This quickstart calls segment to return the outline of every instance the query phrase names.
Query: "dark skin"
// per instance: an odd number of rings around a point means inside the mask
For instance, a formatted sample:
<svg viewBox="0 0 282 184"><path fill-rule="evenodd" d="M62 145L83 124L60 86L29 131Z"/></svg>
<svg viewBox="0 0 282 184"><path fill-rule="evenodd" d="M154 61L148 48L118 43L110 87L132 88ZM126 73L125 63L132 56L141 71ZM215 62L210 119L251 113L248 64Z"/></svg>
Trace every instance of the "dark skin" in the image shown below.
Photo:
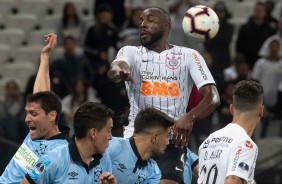
<svg viewBox="0 0 282 184"><path fill-rule="evenodd" d="M160 9L154 8L149 8L142 13L140 17L140 24L139 28L140 32L140 40L143 46L150 50L160 53L174 46L169 43L168 38L171 26L170 20L165 13L163 13ZM194 122L207 116L214 111L220 102L218 92L214 84L209 84L202 86L199 90L203 97L203 98L199 104L175 122L172 143L174 143L176 147L187 147ZM115 81L119 81L121 80L134 82L131 73L130 69L128 65L125 61L117 61L112 64L110 69L108 72L108 76L111 80Z"/></svg>

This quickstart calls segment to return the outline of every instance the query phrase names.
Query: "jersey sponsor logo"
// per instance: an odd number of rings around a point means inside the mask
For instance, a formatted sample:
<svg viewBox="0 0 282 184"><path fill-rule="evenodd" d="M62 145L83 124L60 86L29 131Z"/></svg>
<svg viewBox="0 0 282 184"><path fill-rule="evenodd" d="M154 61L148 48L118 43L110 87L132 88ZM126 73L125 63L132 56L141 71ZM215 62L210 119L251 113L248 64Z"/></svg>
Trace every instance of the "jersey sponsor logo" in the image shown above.
<svg viewBox="0 0 282 184"><path fill-rule="evenodd" d="M207 80L208 79L206 74L202 66L202 64L198 57L196 53L192 53L192 54L194 58L194 60L198 67L198 69L200 72L204 80Z"/></svg>
<svg viewBox="0 0 282 184"><path fill-rule="evenodd" d="M124 164L120 163L118 163L118 165L117 169L121 172L123 173L125 171L122 171L126 169L126 168Z"/></svg>
<svg viewBox="0 0 282 184"><path fill-rule="evenodd" d="M38 162L35 166L35 172L38 174L44 173L42 172L45 170L45 166L43 162Z"/></svg>
<svg viewBox="0 0 282 184"><path fill-rule="evenodd" d="M247 140L245 145L247 146L245 147L252 149L253 147L252 143L250 142L252 141Z"/></svg>
<svg viewBox="0 0 282 184"><path fill-rule="evenodd" d="M239 146L235 154L235 157L233 162L232 169L230 170L235 171L238 160L239 160L239 156L241 155L242 151L242 146Z"/></svg>
<svg viewBox="0 0 282 184"><path fill-rule="evenodd" d="M240 169L246 172L249 170L249 165L244 162L240 162L238 166Z"/></svg>
<svg viewBox="0 0 282 184"><path fill-rule="evenodd" d="M142 73L142 80L155 80L162 81L160 80L168 82L172 81L176 81L178 79L177 76L168 76L170 75L166 76L154 75L154 73L149 71L144 71L140 72Z"/></svg>
<svg viewBox="0 0 282 184"><path fill-rule="evenodd" d="M145 96L154 96L165 97L169 97L176 98L180 96L180 91L177 83L175 82L161 82L157 81L153 82L147 81L142 81L140 90L142 95Z"/></svg>
<svg viewBox="0 0 282 184"><path fill-rule="evenodd" d="M80 175L74 171L72 171L67 174L71 177L68 178L71 180L76 180L79 178L76 176Z"/></svg>
<svg viewBox="0 0 282 184"><path fill-rule="evenodd" d="M222 137L217 137L212 139L211 142L212 143L217 143L221 142L232 143L233 139L228 137L224 137L226 136Z"/></svg>
<svg viewBox="0 0 282 184"><path fill-rule="evenodd" d="M177 70L175 69L179 68L180 64L180 61L181 57L179 56L174 55L176 54L172 54L172 56L167 56L166 61L166 67L172 70Z"/></svg>
<svg viewBox="0 0 282 184"><path fill-rule="evenodd" d="M39 159L39 158L24 142L17 151L13 157L13 160L22 168L27 171L31 169L31 167L35 165L35 164Z"/></svg>

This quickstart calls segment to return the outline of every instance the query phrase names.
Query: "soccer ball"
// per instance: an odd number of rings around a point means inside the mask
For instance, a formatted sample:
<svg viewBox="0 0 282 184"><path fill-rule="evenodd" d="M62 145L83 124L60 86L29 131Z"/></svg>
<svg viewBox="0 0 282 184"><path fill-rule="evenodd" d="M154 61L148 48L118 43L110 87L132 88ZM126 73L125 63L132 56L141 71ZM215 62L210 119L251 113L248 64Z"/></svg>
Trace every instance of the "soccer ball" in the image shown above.
<svg viewBox="0 0 282 184"><path fill-rule="evenodd" d="M184 33L194 39L203 42L207 41L215 37L219 29L219 20L217 14L210 8L206 6L202 5L198 5L188 9L183 19L182 25Z"/></svg>

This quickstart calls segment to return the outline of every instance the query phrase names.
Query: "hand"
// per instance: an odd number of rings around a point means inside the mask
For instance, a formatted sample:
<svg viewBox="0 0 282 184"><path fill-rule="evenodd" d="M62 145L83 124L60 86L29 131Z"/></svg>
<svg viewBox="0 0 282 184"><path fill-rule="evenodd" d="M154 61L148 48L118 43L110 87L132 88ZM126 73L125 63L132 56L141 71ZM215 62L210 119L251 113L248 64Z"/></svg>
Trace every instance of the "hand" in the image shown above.
<svg viewBox="0 0 282 184"><path fill-rule="evenodd" d="M44 36L45 40L46 43L47 41L47 45L44 47L43 48L41 52L43 54L49 54L52 49L56 47L55 46L57 45L57 35L53 33L51 33L49 34Z"/></svg>
<svg viewBox="0 0 282 184"><path fill-rule="evenodd" d="M99 177L99 184L115 184L117 183L115 178L111 173L107 172L103 172Z"/></svg>
<svg viewBox="0 0 282 184"><path fill-rule="evenodd" d="M192 118L190 118L188 114L185 114L183 117L176 121L175 126L174 124L173 130L172 143L175 144L175 147L179 147L184 148L188 146L190 136L193 126Z"/></svg>
<svg viewBox="0 0 282 184"><path fill-rule="evenodd" d="M121 81L119 80L130 81L134 83L134 81L132 77L131 72L124 69L115 69L117 70L112 69L108 72L108 76L109 78L114 80L114 81L118 82Z"/></svg>

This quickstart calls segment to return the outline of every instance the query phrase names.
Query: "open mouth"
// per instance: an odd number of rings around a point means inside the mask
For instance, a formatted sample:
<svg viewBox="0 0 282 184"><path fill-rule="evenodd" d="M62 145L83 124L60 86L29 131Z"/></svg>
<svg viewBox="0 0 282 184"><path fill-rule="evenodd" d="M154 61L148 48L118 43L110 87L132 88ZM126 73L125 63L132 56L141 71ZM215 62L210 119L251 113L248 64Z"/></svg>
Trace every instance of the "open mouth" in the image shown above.
<svg viewBox="0 0 282 184"><path fill-rule="evenodd" d="M141 32L140 35L141 38L143 39L147 37L148 34L149 36L149 33L143 32Z"/></svg>
<svg viewBox="0 0 282 184"><path fill-rule="evenodd" d="M37 129L33 126L29 126L30 133L31 132L33 132Z"/></svg>

